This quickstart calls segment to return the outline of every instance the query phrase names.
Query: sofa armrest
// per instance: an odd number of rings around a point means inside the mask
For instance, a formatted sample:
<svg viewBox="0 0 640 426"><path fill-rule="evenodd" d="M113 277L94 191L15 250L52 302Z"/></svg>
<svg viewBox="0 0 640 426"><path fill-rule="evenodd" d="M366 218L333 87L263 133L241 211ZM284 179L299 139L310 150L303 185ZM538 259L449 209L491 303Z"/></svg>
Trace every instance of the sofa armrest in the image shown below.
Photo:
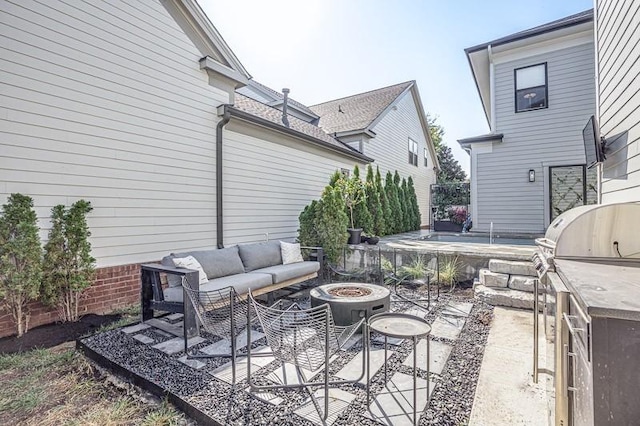
<svg viewBox="0 0 640 426"><path fill-rule="evenodd" d="M325 270L325 266L326 262L324 251L322 247L306 246L301 246L301 249L310 251L309 252L308 260L317 261L321 264L320 265L319 274L321 281L324 281Z"/></svg>
<svg viewBox="0 0 640 426"><path fill-rule="evenodd" d="M167 266L160 264L142 264L140 269L155 272L163 272L168 274L184 276L190 273L197 272L199 271L183 268L173 267Z"/></svg>

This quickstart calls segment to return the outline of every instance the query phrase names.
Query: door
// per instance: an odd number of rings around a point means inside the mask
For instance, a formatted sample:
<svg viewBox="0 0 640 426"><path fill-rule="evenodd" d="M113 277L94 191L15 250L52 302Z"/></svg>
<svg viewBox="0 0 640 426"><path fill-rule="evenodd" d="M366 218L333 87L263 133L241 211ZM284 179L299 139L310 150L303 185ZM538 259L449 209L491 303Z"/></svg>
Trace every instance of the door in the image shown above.
<svg viewBox="0 0 640 426"><path fill-rule="evenodd" d="M568 210L581 205L597 203L597 179L596 168L588 169L583 165L575 165L571 166L558 166L549 168L550 182L550 220L552 221L558 216Z"/></svg>

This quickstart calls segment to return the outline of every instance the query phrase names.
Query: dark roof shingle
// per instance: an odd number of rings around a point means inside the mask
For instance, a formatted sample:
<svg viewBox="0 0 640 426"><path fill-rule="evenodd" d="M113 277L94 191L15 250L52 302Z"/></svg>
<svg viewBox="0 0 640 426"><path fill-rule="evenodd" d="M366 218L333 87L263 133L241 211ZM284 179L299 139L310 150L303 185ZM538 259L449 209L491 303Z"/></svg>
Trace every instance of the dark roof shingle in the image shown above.
<svg viewBox="0 0 640 426"><path fill-rule="evenodd" d="M322 129L328 133L342 132L366 129L395 99L408 88L414 84L414 80L406 82L330 101L309 107L311 110L320 116L319 125Z"/></svg>

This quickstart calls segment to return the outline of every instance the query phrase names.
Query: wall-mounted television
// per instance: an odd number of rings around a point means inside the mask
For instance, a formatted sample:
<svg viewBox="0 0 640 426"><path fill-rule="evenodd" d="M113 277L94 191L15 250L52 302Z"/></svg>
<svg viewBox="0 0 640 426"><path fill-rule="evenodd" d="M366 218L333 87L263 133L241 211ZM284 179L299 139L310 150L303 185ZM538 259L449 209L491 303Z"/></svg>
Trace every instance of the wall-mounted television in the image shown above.
<svg viewBox="0 0 640 426"><path fill-rule="evenodd" d="M588 121L582 132L586 158L586 164L588 169L601 162L605 159L602 141L601 140L597 123L595 116L592 115Z"/></svg>

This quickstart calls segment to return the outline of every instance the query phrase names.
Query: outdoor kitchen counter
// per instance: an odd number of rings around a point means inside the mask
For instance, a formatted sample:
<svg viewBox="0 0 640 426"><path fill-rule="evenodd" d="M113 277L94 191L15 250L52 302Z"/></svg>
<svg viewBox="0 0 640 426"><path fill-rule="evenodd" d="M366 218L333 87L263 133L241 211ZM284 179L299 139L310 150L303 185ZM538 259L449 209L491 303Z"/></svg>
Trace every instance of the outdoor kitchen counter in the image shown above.
<svg viewBox="0 0 640 426"><path fill-rule="evenodd" d="M570 291L590 316L616 318L626 320L640 321L640 262L631 262L624 265L620 263L613 264L559 259L555 259L556 270Z"/></svg>

